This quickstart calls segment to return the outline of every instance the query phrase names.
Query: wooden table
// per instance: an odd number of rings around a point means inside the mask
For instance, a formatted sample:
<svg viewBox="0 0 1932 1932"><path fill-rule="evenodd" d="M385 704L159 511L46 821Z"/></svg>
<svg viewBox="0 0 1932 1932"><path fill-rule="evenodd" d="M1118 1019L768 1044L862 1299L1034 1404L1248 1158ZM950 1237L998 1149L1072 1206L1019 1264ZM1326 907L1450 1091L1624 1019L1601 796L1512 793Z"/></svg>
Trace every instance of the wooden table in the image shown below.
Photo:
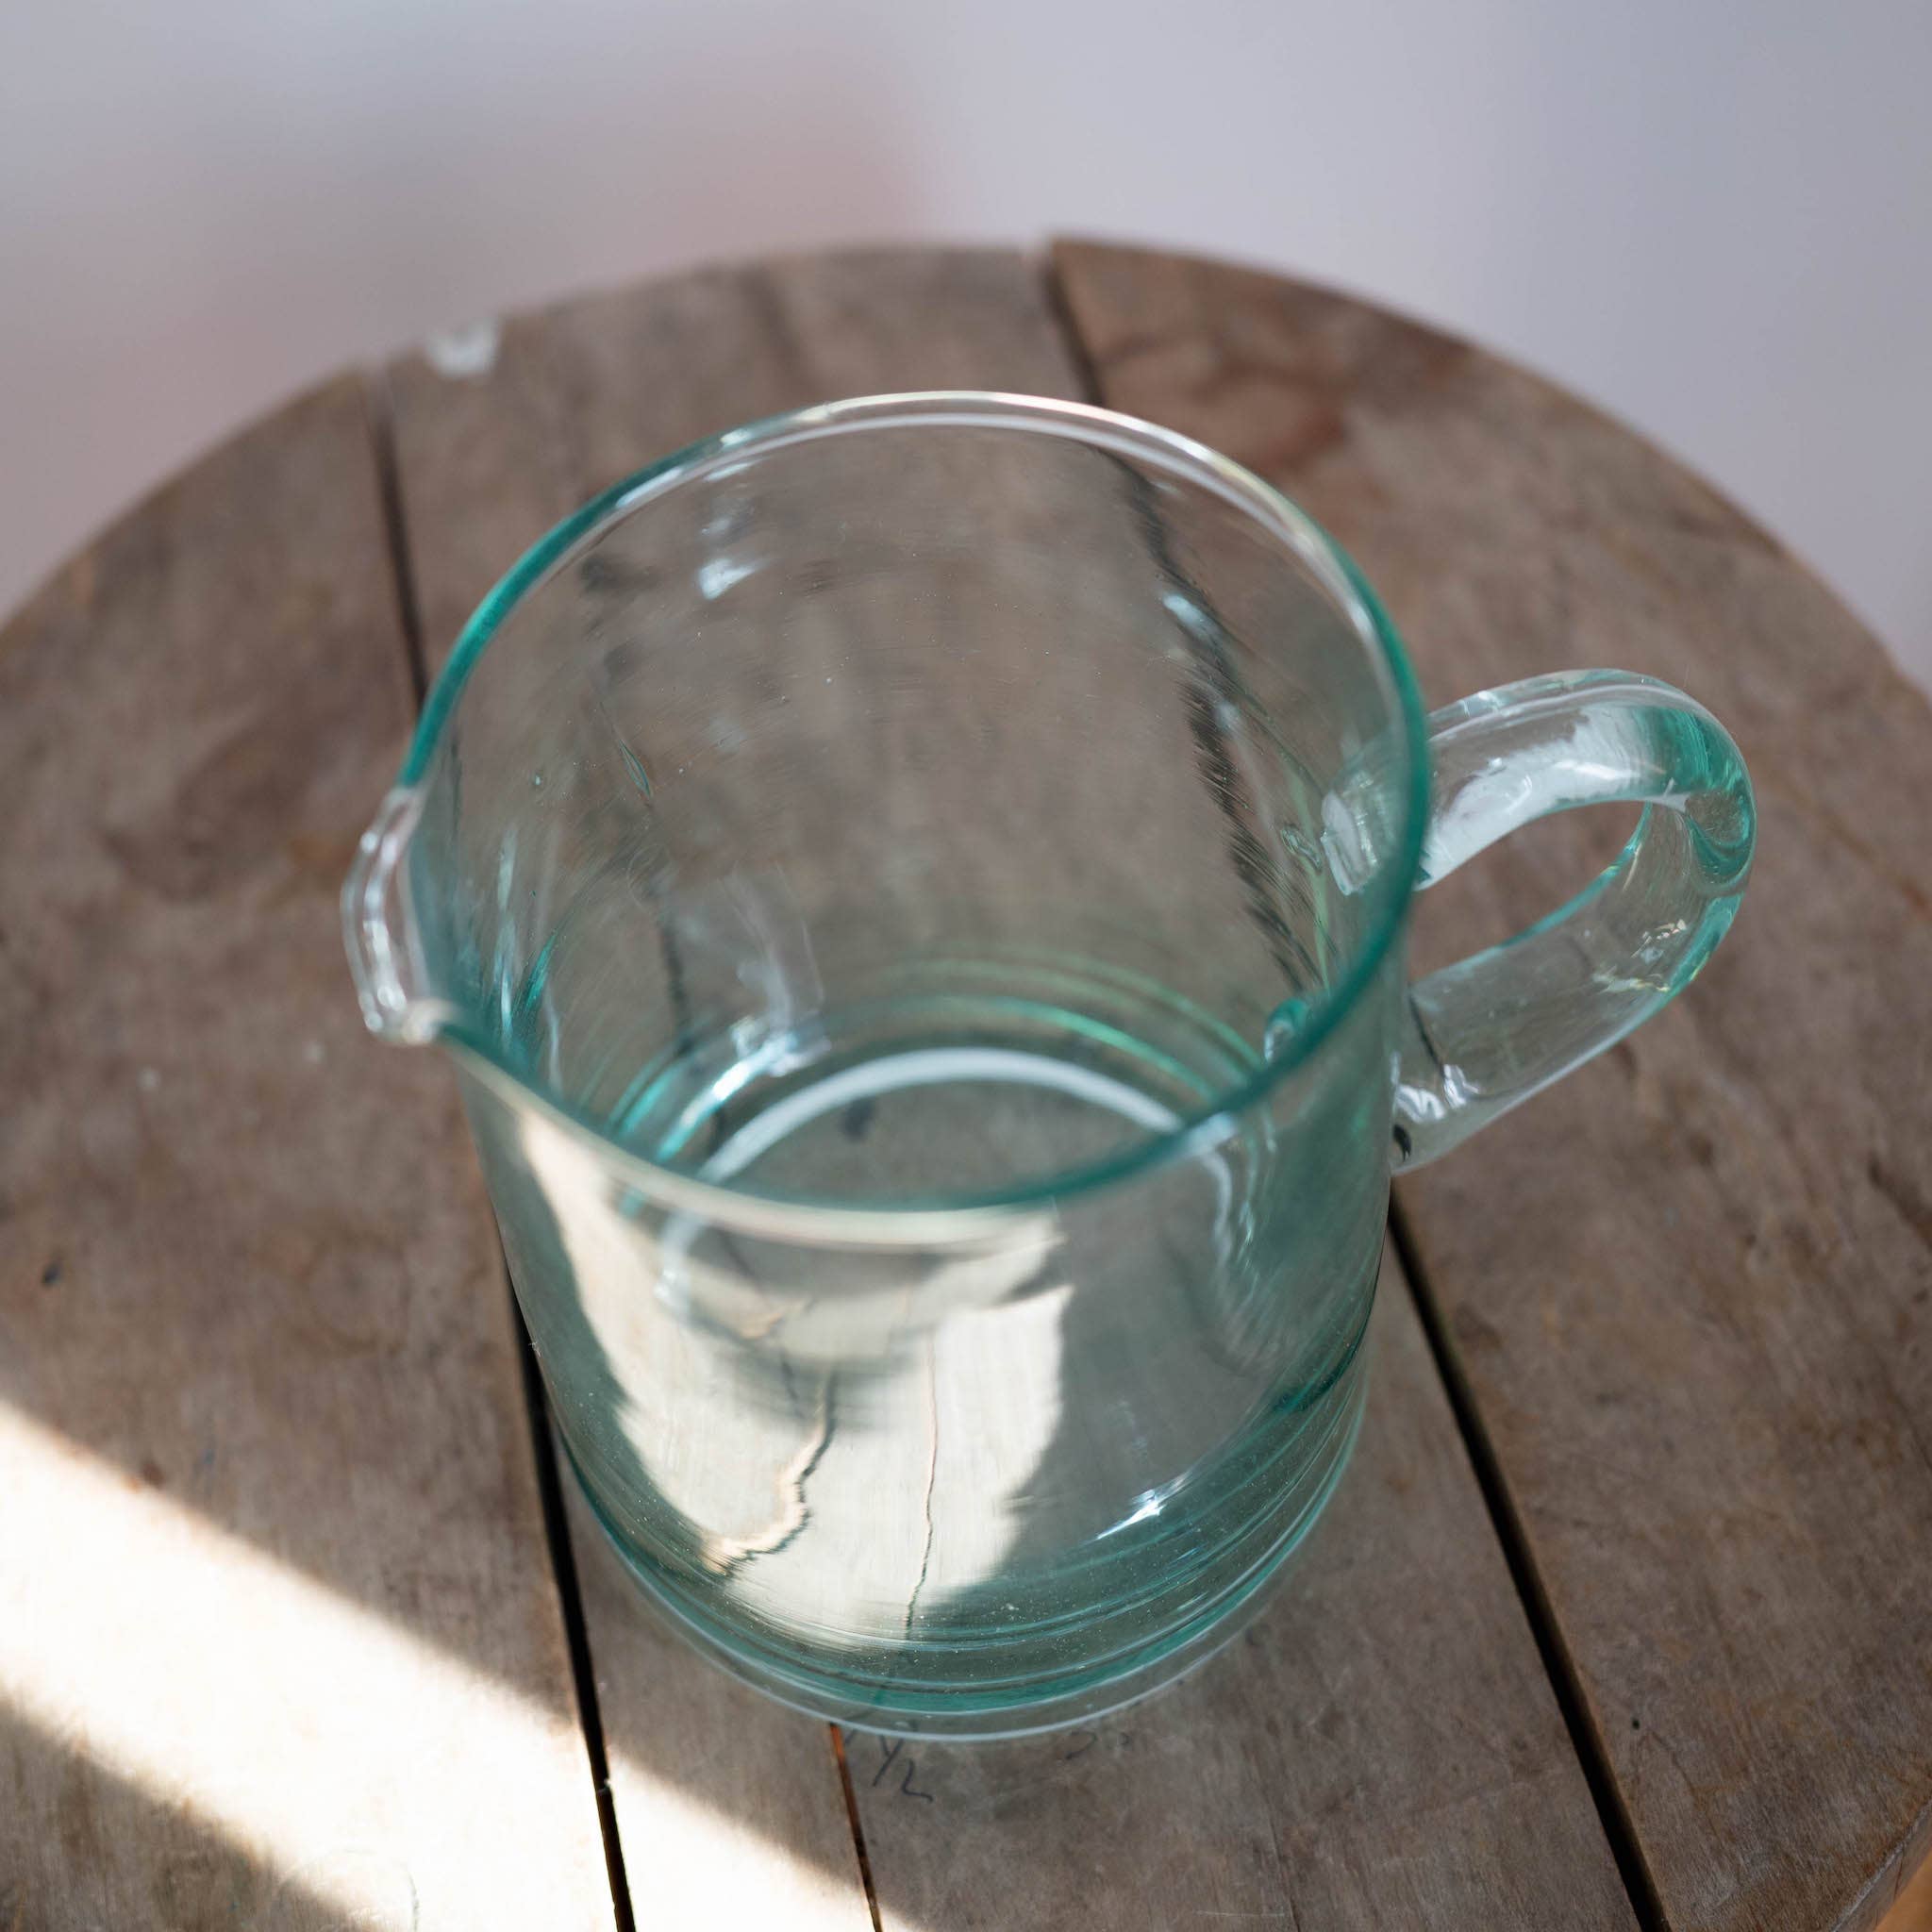
<svg viewBox="0 0 1932 1932"><path fill-rule="evenodd" d="M88 1927L1845 1927L1932 1925L1926 1885L1898 1896L1932 1839L1932 862L1924 834L1932 714L1806 569L1701 482L1569 396L1465 344L1306 284L1156 254L1069 243L1051 253L874 252L694 274L520 317L324 385L220 448L129 513L53 578L0 641L0 1932ZM1205 438L1286 488L1341 538L1385 591L1433 702L1545 669L1602 663L1662 675L1708 701L1743 743L1762 802L1761 859L1742 920L1695 991L1641 1035L1400 1191L1377 1320L1372 1415L1349 1482L1273 1611L1237 1648L1167 1697L1074 1735L974 1750L880 1744L764 1705L658 1636L558 1475L450 1082L433 1056L388 1052L362 1036L336 935L335 893L436 665L473 603L527 541L606 482L700 433L825 396L945 385L1091 396ZM1470 950L1564 897L1602 832L1576 819L1511 841L1424 904L1424 953Z"/></svg>

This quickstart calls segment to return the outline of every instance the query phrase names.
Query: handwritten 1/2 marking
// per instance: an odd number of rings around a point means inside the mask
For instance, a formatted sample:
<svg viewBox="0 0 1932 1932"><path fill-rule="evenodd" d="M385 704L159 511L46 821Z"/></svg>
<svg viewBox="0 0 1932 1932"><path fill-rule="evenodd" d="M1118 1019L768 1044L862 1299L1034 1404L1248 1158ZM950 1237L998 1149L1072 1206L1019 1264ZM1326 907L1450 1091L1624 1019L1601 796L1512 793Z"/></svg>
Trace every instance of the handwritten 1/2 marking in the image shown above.
<svg viewBox="0 0 1932 1932"><path fill-rule="evenodd" d="M878 1787L889 1769L904 1756L904 1766L898 1789L902 1795L930 1803L935 1802L934 1793L915 1788L912 1781L916 1769L916 1760L905 1753L905 1740L881 1739L882 1759L871 1782L873 1788Z"/></svg>

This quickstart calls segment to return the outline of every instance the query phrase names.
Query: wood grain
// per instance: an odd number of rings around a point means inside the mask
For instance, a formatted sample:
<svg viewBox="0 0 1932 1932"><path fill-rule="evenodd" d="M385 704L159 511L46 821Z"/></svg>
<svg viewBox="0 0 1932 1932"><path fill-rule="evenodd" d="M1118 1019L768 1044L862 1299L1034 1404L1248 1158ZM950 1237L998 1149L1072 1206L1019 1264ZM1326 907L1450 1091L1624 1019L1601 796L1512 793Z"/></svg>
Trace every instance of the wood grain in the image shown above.
<svg viewBox="0 0 1932 1932"><path fill-rule="evenodd" d="M1689 1928L1871 1925L1924 1847L1932 1783L1932 879L1913 783L1932 770L1932 715L1840 606L1782 549L1701 483L1575 400L1461 343L1339 297L1269 276L1129 251L1073 244L1057 256L1065 297L1108 401L1205 438L1287 488L1363 562L1408 638L1430 701L1562 666L1610 665L1667 676L1712 706L1745 749L1762 807L1758 868L1738 929L1696 988L1651 1027L1402 1191L1428 1290L1441 1307L1669 1924ZM1507 844L1423 906L1432 954L1454 957L1522 925L1582 883L1581 846L1563 831Z"/></svg>
<svg viewBox="0 0 1932 1932"><path fill-rule="evenodd" d="M1374 1321L1370 1406L1353 1467L1274 1604L1234 1645L1171 1691L1082 1730L972 1748L850 1737L846 1746L885 1928L930 1928L1161 1927L1243 1923L1324 1928L1628 1926L1634 1922L1534 1648L1394 1257L1387 1256Z"/></svg>
<svg viewBox="0 0 1932 1932"><path fill-rule="evenodd" d="M410 705L362 382L350 376L293 403L128 513L0 633L0 1924L49 1928L115 1925L597 1926L612 1914L539 1504L512 1332L463 1133L438 1069L369 1042L353 1009L337 935L336 895L358 835L399 750Z"/></svg>

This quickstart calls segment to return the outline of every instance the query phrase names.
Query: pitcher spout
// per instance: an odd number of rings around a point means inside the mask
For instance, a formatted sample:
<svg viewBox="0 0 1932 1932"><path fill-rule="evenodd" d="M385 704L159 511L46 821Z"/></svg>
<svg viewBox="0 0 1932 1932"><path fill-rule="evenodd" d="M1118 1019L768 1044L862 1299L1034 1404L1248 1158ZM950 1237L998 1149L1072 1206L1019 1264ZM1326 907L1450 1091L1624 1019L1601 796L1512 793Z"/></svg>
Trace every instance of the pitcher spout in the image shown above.
<svg viewBox="0 0 1932 1932"><path fill-rule="evenodd" d="M375 1035L395 1044L422 1044L434 1038L449 1017L448 1003L431 995L418 926L412 911L406 857L424 807L424 791L414 786L392 788L359 842L357 857L342 889L341 912L344 940L364 1021Z"/></svg>

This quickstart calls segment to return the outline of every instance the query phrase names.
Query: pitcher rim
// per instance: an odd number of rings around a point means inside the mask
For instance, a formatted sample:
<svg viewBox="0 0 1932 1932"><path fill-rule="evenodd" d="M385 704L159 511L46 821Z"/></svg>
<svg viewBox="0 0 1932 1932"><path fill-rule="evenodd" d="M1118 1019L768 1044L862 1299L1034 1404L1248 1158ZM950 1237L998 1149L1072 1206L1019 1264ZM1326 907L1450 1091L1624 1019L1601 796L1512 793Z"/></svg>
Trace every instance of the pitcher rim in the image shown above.
<svg viewBox="0 0 1932 1932"><path fill-rule="evenodd" d="M386 811L421 795L424 778L473 671L509 615L612 524L721 460L867 426L1000 426L1064 436L1092 447L1144 458L1208 489L1287 544L1341 610L1374 665L1402 745L1392 770L1405 789L1385 907L1345 972L1314 998L1290 1044L1166 1128L1153 1129L1111 1156L1033 1176L1004 1187L890 1202L839 1202L692 1174L641 1154L517 1072L451 1008L438 1012L425 1037L446 1044L559 1124L595 1142L595 1154L688 1212L716 1208L719 1220L743 1220L745 1208L815 1214L841 1224L845 1239L879 1223L933 1222L932 1233L961 1237L986 1218L1089 1193L1216 1143L1297 1069L1308 1064L1375 979L1399 938L1419 876L1426 827L1429 785L1425 713L1405 646L1376 592L1348 552L1307 512L1255 473L1195 438L1097 405L998 391L934 390L886 393L816 404L756 420L685 446L600 491L533 543L476 606L426 695Z"/></svg>

